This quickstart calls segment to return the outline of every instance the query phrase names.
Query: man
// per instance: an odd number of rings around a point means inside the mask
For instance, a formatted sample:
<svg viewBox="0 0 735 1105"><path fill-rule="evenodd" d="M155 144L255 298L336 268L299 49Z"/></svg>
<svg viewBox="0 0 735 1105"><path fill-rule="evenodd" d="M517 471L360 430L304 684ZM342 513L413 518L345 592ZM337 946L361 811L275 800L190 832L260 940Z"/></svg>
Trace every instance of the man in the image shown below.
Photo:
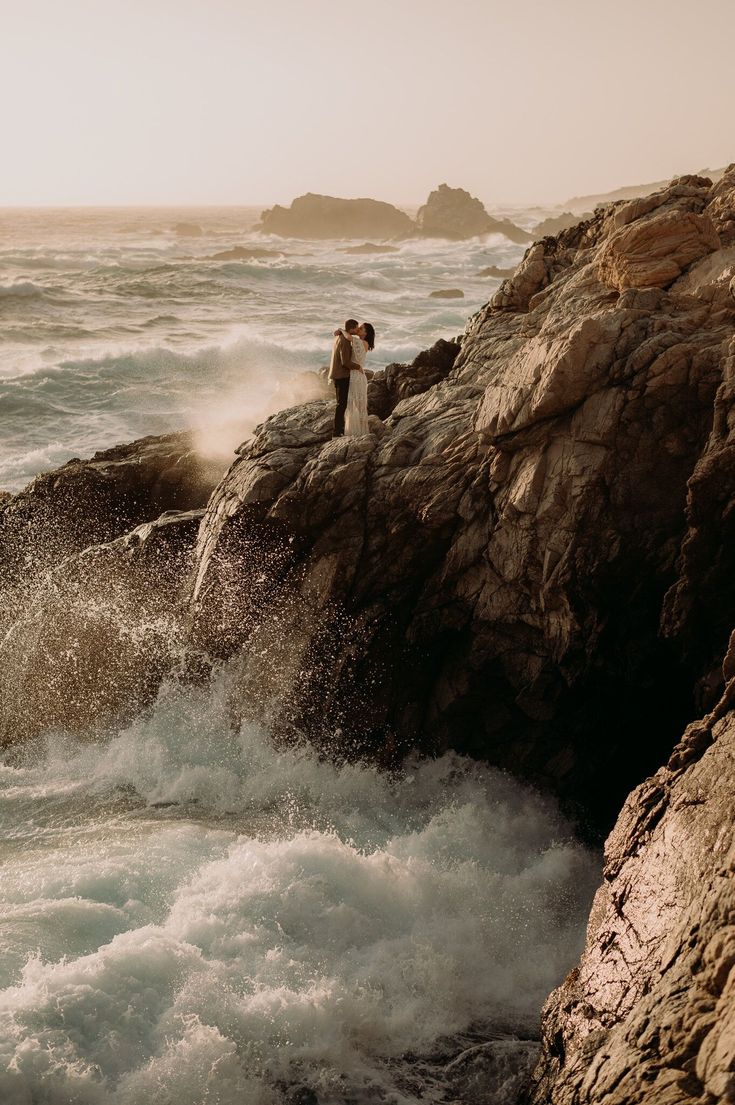
<svg viewBox="0 0 735 1105"><path fill-rule="evenodd" d="M336 393L337 405L335 413L333 437L343 436L345 428L345 415L348 399L351 369L360 369L359 364L354 360L351 340L351 336L357 333L359 326L358 320L349 319L344 323L343 332L336 332L332 353L328 378L334 383Z"/></svg>

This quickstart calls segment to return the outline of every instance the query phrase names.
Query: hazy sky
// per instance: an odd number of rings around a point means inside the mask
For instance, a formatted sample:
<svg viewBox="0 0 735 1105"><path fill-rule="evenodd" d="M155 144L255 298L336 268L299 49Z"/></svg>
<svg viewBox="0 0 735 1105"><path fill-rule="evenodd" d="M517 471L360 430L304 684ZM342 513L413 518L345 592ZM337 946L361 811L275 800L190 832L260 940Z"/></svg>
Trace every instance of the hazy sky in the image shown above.
<svg viewBox="0 0 735 1105"><path fill-rule="evenodd" d="M108 0L0 0L1 204L244 203L286 202L306 191L419 203L441 181L468 188L487 202L561 201L573 194L601 191L735 161L735 0L412 0Z"/></svg>

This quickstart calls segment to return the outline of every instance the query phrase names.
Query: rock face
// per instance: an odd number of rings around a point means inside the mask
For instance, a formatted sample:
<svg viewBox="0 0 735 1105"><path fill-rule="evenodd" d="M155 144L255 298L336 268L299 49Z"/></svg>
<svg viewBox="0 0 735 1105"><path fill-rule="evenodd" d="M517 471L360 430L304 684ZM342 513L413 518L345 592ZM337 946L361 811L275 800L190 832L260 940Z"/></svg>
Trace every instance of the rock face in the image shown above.
<svg viewBox="0 0 735 1105"><path fill-rule="evenodd" d="M667 764L631 794L606 845L604 880L593 905L586 948L580 964L548 1001L544 1013L544 1051L534 1077L533 1105L722 1105L735 1101L735 821L732 798L735 785L735 639L725 661L726 691L713 712L687 729Z"/></svg>
<svg viewBox="0 0 735 1105"><path fill-rule="evenodd" d="M235 711L275 710L273 724L307 729L328 744L337 730L349 732L354 748L459 748L521 773L577 803L596 827L607 826L632 784L656 768L696 710L696 688L712 667L700 644L675 640L660 627L664 598L676 581L683 541L695 551L685 515L687 484L704 452L735 326L735 303L721 270L692 294L675 286L695 266L731 246L735 175L732 170L716 188L702 178L682 178L641 206L616 205L530 248L518 269L470 324L452 369L421 392L383 406L388 374L371 385L375 411L389 417L366 438L329 441L329 404L313 404L270 418L246 447L210 502L197 545L196 623L203 640L226 654L242 651L242 685ZM655 242L656 283L636 264L637 242ZM620 274L635 272L645 286L627 287Z"/></svg>
<svg viewBox="0 0 735 1105"><path fill-rule="evenodd" d="M154 692L181 646L183 632L173 630L180 608L179 596L205 502L221 474L221 464L212 465L197 454L191 434L179 433L140 441L101 452L88 461L73 460L57 471L39 476L25 490L0 504L0 662L4 692L0 698L0 744L17 743L48 729L85 730L131 715Z"/></svg>
<svg viewBox="0 0 735 1105"><path fill-rule="evenodd" d="M419 231L424 236L452 239L463 239L490 233L502 233L513 241L521 243L531 241L533 236L517 227L508 220L496 220L488 214L480 200L462 188L451 188L446 184L441 184L429 197L426 203L418 210L416 223Z"/></svg>
<svg viewBox="0 0 735 1105"><path fill-rule="evenodd" d="M388 203L367 199L344 199L309 193L294 200L288 209L278 205L262 213L258 229L264 233L278 236L311 239L338 238L399 238L412 236L414 229L414 223L407 214Z"/></svg>

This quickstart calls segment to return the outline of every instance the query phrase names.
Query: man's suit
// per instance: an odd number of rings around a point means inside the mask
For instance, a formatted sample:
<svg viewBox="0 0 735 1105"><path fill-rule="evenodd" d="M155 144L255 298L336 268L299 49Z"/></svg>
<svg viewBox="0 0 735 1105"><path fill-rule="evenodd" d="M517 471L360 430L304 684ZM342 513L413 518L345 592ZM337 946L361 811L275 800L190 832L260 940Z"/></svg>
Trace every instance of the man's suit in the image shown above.
<svg viewBox="0 0 735 1105"><path fill-rule="evenodd" d="M329 372L329 379L334 383L337 401L334 424L334 437L343 436L345 427L345 415L348 399L351 368L360 368L358 363L354 360L351 339L339 333L335 338L332 353Z"/></svg>

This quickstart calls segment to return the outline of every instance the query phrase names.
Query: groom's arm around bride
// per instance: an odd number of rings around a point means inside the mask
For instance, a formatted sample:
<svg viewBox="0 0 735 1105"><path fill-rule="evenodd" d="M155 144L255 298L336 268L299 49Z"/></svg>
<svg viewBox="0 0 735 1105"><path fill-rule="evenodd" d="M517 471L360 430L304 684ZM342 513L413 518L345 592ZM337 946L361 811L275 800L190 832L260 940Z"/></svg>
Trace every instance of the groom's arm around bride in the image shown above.
<svg viewBox="0 0 735 1105"><path fill-rule="evenodd" d="M344 332L338 332L335 337L330 364L329 379L334 383L337 402L334 424L333 437L343 436L345 427L345 414L348 398L351 369L360 367L354 360L351 339L349 335L358 329L358 321L349 318L344 325Z"/></svg>

